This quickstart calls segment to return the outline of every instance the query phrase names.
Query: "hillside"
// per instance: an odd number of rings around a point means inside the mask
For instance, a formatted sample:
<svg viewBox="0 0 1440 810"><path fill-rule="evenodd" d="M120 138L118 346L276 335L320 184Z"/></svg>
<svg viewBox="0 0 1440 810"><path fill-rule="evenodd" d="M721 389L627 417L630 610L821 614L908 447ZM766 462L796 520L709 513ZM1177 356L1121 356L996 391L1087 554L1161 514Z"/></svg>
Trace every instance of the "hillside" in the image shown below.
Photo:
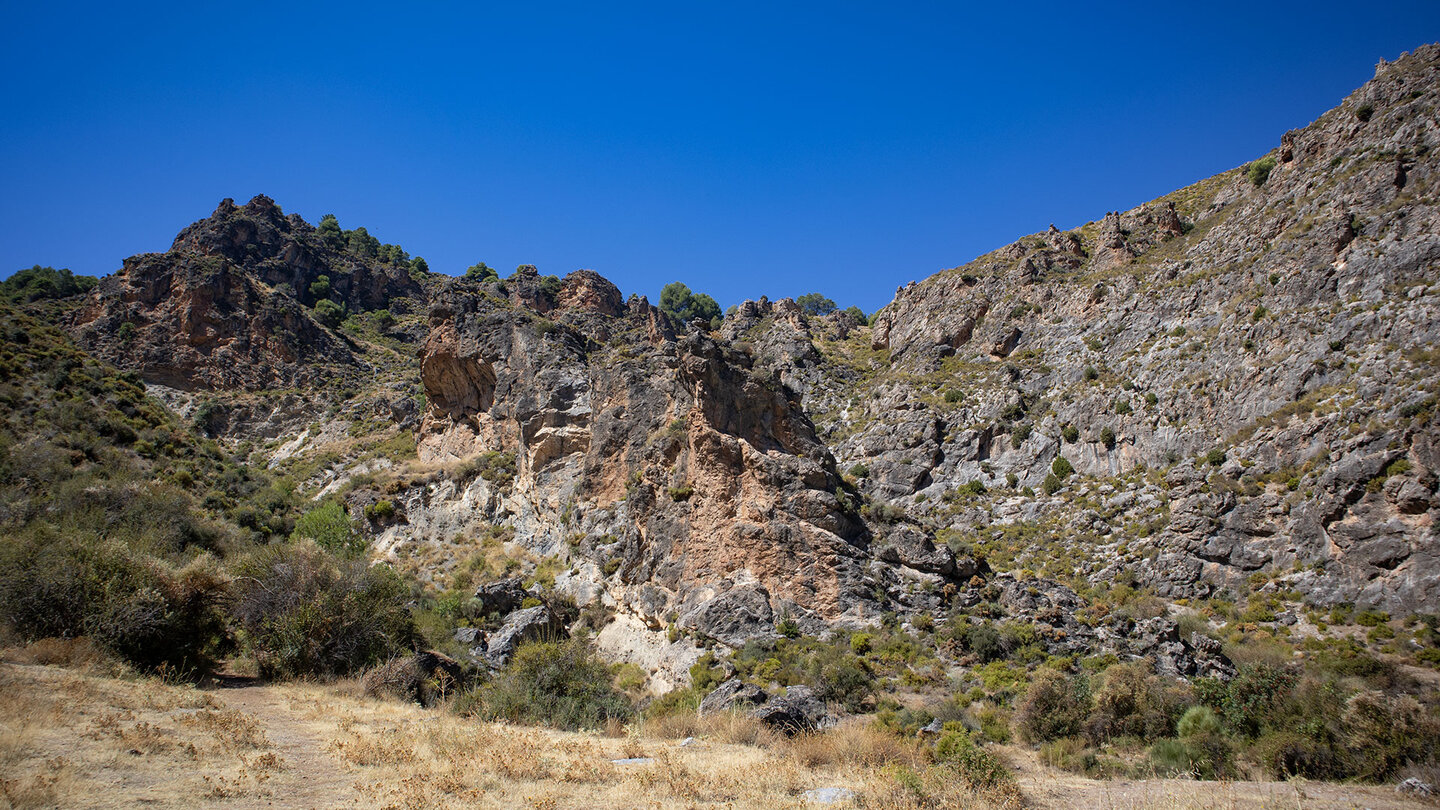
<svg viewBox="0 0 1440 810"><path fill-rule="evenodd" d="M747 301L715 320L681 318L591 272L436 275L402 249L328 217L313 226L262 195L239 207L229 200L178 235L167 253L136 256L92 287L37 267L2 304L0 479L0 605L5 639L23 647L81 636L134 669L194 679L225 666L271 678L366 676L374 694L449 706L470 717L577 727L739 713L777 733L816 732L847 722L919 744L917 760L983 779L991 746L1022 742L1048 766L1099 777L1292 777L1383 781L1435 772L1440 651L1440 422L1439 45L1378 66L1373 81L1251 163L1070 231L1046 230L897 290L895 300L867 320L853 312L809 313L792 299Z"/></svg>

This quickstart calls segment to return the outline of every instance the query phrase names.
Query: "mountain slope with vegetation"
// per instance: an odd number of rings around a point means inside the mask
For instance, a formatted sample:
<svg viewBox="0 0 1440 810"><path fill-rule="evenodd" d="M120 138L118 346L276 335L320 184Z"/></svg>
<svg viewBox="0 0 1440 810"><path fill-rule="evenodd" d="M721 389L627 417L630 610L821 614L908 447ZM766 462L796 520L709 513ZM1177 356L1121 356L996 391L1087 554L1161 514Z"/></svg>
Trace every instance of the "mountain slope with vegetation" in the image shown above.
<svg viewBox="0 0 1440 810"><path fill-rule="evenodd" d="M904 743L916 805L946 777L1014 799L991 746L1022 743L1047 766L1098 776L1434 778L1440 735L1440 561L1437 557L1440 234L1436 157L1440 48L1429 46L1378 68L1375 80L1250 164L1069 232L1052 228L903 288L871 319L822 295L745 302L722 316L710 297L673 283L656 307L584 269L559 278L524 264L507 278L480 262L461 278L440 278L402 249L326 217L313 226L263 197L219 208L178 235L169 252L137 256L96 285L44 267L17 274L1 290L0 612L8 639L33 647L81 637L137 670L195 678L222 665L272 679L360 674L369 693L446 706L465 717L586 728L636 722L677 729L742 715L774 734L813 734L842 721Z"/></svg>

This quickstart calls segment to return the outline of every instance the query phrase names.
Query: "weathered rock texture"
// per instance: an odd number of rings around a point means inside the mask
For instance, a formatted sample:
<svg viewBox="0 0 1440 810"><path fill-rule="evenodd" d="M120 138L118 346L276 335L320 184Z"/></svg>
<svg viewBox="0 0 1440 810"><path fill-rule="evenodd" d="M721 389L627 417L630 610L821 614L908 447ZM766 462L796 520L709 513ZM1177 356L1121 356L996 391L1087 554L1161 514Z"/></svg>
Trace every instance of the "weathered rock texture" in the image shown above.
<svg viewBox="0 0 1440 810"><path fill-rule="evenodd" d="M865 622L877 614L876 590L905 598L904 578L941 585L968 577L974 569L912 527L887 533L865 523L793 390L724 341L695 330L682 333L642 297L623 302L617 289L594 273L579 271L548 292L531 273L486 286L458 279L436 296L421 370L428 403L419 443L421 459L434 462L514 456L514 480L490 489L481 508L489 520L515 525L518 540L538 554L563 554L572 567L565 581L582 600L597 595L656 630L670 626L734 646L772 629L787 614L814 630L831 621Z"/></svg>
<svg viewBox="0 0 1440 810"><path fill-rule="evenodd" d="M843 468L854 471L865 493L903 507L946 531L958 547L1005 545L1019 563L1105 583L1126 570L1172 599L1246 590L1256 574L1322 605L1346 600L1404 612L1440 606L1440 548L1437 544L1436 346L1440 344L1440 214L1436 157L1440 49L1431 46L1377 69L1376 78L1310 126L1285 134L1281 148L1257 162L1067 233L1052 228L898 291L895 300L875 316L868 338L818 334L815 319L747 304L730 317L725 331L757 348L763 364L794 384ZM1051 497L1039 491L1061 455L1079 472Z"/></svg>
<svg viewBox="0 0 1440 810"><path fill-rule="evenodd" d="M353 312L383 309L399 298L423 299L423 291L406 268L328 247L309 224L295 214L286 216L268 197L258 196L241 208L225 199L211 217L182 230L167 253L138 255L127 260L120 271L103 279L74 319L71 331L85 348L118 365L140 371L147 382L185 391L216 389L242 390L307 388L336 378L355 378L362 363L348 339L324 325L312 309L322 296ZM324 275L330 292L320 295L314 285Z"/></svg>

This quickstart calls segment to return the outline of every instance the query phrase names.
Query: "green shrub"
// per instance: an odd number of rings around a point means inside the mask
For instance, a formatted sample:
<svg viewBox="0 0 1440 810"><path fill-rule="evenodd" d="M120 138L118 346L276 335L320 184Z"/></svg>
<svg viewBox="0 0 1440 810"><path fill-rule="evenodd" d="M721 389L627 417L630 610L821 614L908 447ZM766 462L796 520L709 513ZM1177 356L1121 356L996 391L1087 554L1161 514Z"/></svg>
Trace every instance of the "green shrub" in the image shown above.
<svg viewBox="0 0 1440 810"><path fill-rule="evenodd" d="M410 595L402 580L387 565L368 565L364 560L336 558L317 545L302 542L272 545L254 552L236 563L232 615L264 677L326 676L347 674L410 649L416 633L407 606Z"/></svg>
<svg viewBox="0 0 1440 810"><path fill-rule="evenodd" d="M1062 456L1058 456L1052 461L1051 468L1051 472L1058 477L1064 478L1074 473L1074 468L1070 461Z"/></svg>
<svg viewBox="0 0 1440 810"><path fill-rule="evenodd" d="M1086 366L1083 371L1082 375L1084 380L1089 381L1093 381L1097 379L1099 375L1098 370L1093 366Z"/></svg>
<svg viewBox="0 0 1440 810"><path fill-rule="evenodd" d="M364 512L367 518L373 521L382 521L387 520L393 517L396 510L393 502L387 499L383 499L371 504L366 505Z"/></svg>
<svg viewBox="0 0 1440 810"><path fill-rule="evenodd" d="M1041 762L1057 769L1084 775L1094 775L1100 768L1096 751L1086 745L1086 741L1077 737L1067 737L1043 743L1040 747L1039 758Z"/></svg>
<svg viewBox="0 0 1440 810"><path fill-rule="evenodd" d="M1112 428L1105 426L1100 433L1100 442L1108 449L1113 449L1116 443L1116 435Z"/></svg>
<svg viewBox="0 0 1440 810"><path fill-rule="evenodd" d="M859 632L851 636L850 640L850 644L852 652L857 655L863 655L870 651L872 643L873 637L870 633Z"/></svg>
<svg viewBox="0 0 1440 810"><path fill-rule="evenodd" d="M1266 157L1251 164L1247 171L1247 176L1255 187L1261 187L1266 183L1271 172L1276 167L1276 160L1272 157Z"/></svg>
<svg viewBox="0 0 1440 810"><path fill-rule="evenodd" d="M482 261L468 267L465 272L465 278L481 282L493 282L499 279L498 272Z"/></svg>
<svg viewBox="0 0 1440 810"><path fill-rule="evenodd" d="M505 487L513 481L517 468L517 462L515 453L499 451L486 451L472 461L475 471L482 478L496 487Z"/></svg>
<svg viewBox="0 0 1440 810"><path fill-rule="evenodd" d="M1219 718L1211 708L1206 706L1193 706L1186 710L1178 722L1176 727L1177 735L1182 738L1190 737L1198 734L1215 733L1221 733L1221 723Z"/></svg>
<svg viewBox="0 0 1440 810"><path fill-rule="evenodd" d="M1219 466L1223 465L1227 458L1226 451L1221 448L1214 448L1208 452L1205 458L1206 462L1213 466Z"/></svg>
<svg viewBox="0 0 1440 810"><path fill-rule="evenodd" d="M1194 769L1193 762L1190 751L1183 742L1177 739L1167 739L1154 743L1149 750L1149 757L1152 765L1158 774L1165 777L1172 777L1192 773Z"/></svg>
<svg viewBox="0 0 1440 810"><path fill-rule="evenodd" d="M944 724L944 729L935 746L935 758L954 767L967 782L979 789L993 788L1013 782L1014 778L998 758L977 744L963 725L953 721Z"/></svg>
<svg viewBox="0 0 1440 810"><path fill-rule="evenodd" d="M355 556L365 549L365 540L355 529L343 505L338 500L330 499L298 518L291 539L310 539L332 553Z"/></svg>
<svg viewBox="0 0 1440 810"><path fill-rule="evenodd" d="M1115 402L1114 407L1114 412L1118 415L1126 415L1132 413L1132 407L1128 399L1120 396Z"/></svg>
<svg viewBox="0 0 1440 810"><path fill-rule="evenodd" d="M788 617L783 617L777 624L775 628L776 632L785 637L793 639L798 638L801 632L799 624L793 619Z"/></svg>
<svg viewBox="0 0 1440 810"><path fill-rule="evenodd" d="M1053 473L1046 476L1042 483L1042 489L1048 495L1052 495L1064 486L1062 479Z"/></svg>
<svg viewBox="0 0 1440 810"><path fill-rule="evenodd" d="M1289 697L1298 677L1292 670L1272 664L1255 663L1240 665L1237 676L1225 683L1202 677L1194 682L1196 695L1200 702L1216 710L1228 730L1242 736L1255 737L1263 730L1276 724L1278 710Z"/></svg>
<svg viewBox="0 0 1440 810"><path fill-rule="evenodd" d="M659 307L663 312L684 324L695 319L713 321L721 316L721 311L717 302L709 295L702 293L693 293L684 283L676 281L666 285L661 292Z"/></svg>
<svg viewBox="0 0 1440 810"><path fill-rule="evenodd" d="M1156 676L1147 662L1112 665L1099 678L1099 686L1094 690L1092 710L1084 725L1085 736L1097 746L1115 737L1129 737L1152 740L1169 736L1189 696L1186 688Z"/></svg>
<svg viewBox="0 0 1440 810"><path fill-rule="evenodd" d="M712 651L706 651L689 670L692 688L707 693L718 686L725 680L725 671L717 665L717 659Z"/></svg>
<svg viewBox="0 0 1440 810"><path fill-rule="evenodd" d="M89 291L98 283L98 279L88 276L76 276L68 269L57 269L35 265L30 268L18 271L0 284L0 297L15 303L26 303L39 300L64 298Z"/></svg>
<svg viewBox="0 0 1440 810"><path fill-rule="evenodd" d="M1374 627L1390 621L1390 616L1387 612L1374 610L1364 610L1355 615L1354 623L1366 627Z"/></svg>
<svg viewBox="0 0 1440 810"><path fill-rule="evenodd" d="M534 642L520 646L506 669L490 682L477 688L467 699L463 712L487 719L548 726L567 730L590 729L600 726L609 718L627 719L633 714L630 704L612 685L608 670L586 641L576 638L557 642Z"/></svg>
<svg viewBox="0 0 1440 810"><path fill-rule="evenodd" d="M1362 122L1367 122L1373 117L1374 108L1372 104L1366 103L1356 108L1355 113L1356 119Z"/></svg>
<svg viewBox="0 0 1440 810"><path fill-rule="evenodd" d="M1073 425L1067 425L1062 428L1062 437L1065 442L1073 444L1077 442L1079 438L1079 429Z"/></svg>
<svg viewBox="0 0 1440 810"><path fill-rule="evenodd" d="M811 316L822 316L835 311L838 307L833 300L817 292L812 292L798 297L795 301L804 313Z"/></svg>
<svg viewBox="0 0 1440 810"><path fill-rule="evenodd" d="M314 312L321 322L333 328L339 325L346 318L346 312L343 306L327 298L317 301L314 307Z"/></svg>

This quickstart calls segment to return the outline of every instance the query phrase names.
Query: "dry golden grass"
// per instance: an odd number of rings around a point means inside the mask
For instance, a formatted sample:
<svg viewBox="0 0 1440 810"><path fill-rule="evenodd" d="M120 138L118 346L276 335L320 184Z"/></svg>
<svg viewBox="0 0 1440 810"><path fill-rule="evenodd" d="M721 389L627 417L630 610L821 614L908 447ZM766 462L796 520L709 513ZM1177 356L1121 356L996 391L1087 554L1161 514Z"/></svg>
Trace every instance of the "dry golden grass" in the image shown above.
<svg viewBox="0 0 1440 810"><path fill-rule="evenodd" d="M743 716L720 716L635 724L608 737L486 723L416 706L364 697L358 681L203 690L147 679L29 665L0 664L0 809L43 807L268 807L442 810L449 808L800 808L805 790L841 786L857 792L856 806L886 810L1006 810L1023 806L1017 788L974 791L950 768L930 762L922 746L856 722L823 734L779 738ZM1301 805L1294 786L1220 786L1186 782L1104 783L1049 771L1020 749L1007 749L1033 807L1224 810L1240 807L1348 807L1329 800L1364 793L1362 804L1380 809L1408 806L1387 788L1355 789L1332 785L1305 786ZM628 765L612 762L625 757L649 760ZM681 747L680 736L698 739Z"/></svg>

